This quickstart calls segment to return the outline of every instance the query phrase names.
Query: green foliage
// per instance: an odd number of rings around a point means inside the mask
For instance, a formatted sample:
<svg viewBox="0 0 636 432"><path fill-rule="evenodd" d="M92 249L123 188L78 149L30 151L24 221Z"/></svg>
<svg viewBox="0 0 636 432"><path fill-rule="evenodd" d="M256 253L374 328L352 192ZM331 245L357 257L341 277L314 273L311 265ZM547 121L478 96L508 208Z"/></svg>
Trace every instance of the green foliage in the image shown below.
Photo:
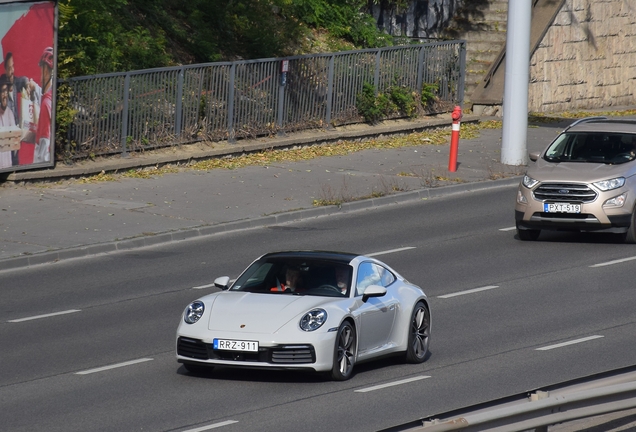
<svg viewBox="0 0 636 432"><path fill-rule="evenodd" d="M55 118L56 126L55 131L56 153L56 159L69 162L74 151L75 143L70 142L67 137L68 130L72 123L77 111L73 109L70 104L71 90L68 85L62 84L57 86L56 91L56 111Z"/></svg>
<svg viewBox="0 0 636 432"><path fill-rule="evenodd" d="M390 87L383 93L380 92L376 94L375 87L369 83L364 83L362 92L357 95L356 106L359 114L368 122L373 124L385 118L398 114L411 118L416 116L418 107L414 93L409 89L405 87L395 85Z"/></svg>
<svg viewBox="0 0 636 432"><path fill-rule="evenodd" d="M421 103L424 108L429 106L438 99L437 94L439 87L438 83L424 83L421 94Z"/></svg>
<svg viewBox="0 0 636 432"><path fill-rule="evenodd" d="M398 111L410 118L415 117L417 112L417 107L415 99L411 90L407 88L402 86L398 86L394 85L388 89L391 101L396 105Z"/></svg>

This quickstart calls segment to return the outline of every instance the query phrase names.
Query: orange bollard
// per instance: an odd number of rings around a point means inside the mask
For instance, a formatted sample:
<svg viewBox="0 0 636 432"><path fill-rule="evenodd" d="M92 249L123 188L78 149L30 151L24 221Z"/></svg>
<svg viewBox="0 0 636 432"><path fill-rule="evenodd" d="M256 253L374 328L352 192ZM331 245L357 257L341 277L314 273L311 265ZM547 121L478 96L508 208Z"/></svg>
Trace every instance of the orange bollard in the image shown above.
<svg viewBox="0 0 636 432"><path fill-rule="evenodd" d="M449 159L449 163L448 170L451 172L455 172L457 169L457 158L459 137L460 127L460 123L462 116L462 111L460 106L455 106L455 107L451 115L453 123L452 124L451 143Z"/></svg>

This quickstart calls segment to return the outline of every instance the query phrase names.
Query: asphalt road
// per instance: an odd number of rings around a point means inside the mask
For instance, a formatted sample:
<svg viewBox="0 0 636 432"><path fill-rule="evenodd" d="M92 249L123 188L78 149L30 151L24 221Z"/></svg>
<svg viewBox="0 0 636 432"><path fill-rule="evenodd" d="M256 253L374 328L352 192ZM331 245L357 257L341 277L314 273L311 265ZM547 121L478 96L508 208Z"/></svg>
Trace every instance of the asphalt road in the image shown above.
<svg viewBox="0 0 636 432"><path fill-rule="evenodd" d="M539 242L516 241L513 226L514 186L503 187L234 232L164 245L0 273L3 296L0 302L0 343L2 347L0 383L1 424L3 430L92 431L204 431L214 426L221 431L379 430L420 418L540 387L634 364L635 298L633 287L633 261L611 262L636 256L634 246L616 243L611 236L544 233ZM394 358L356 366L356 375L347 382L335 383L310 373L260 372L217 368L207 376L190 376L174 359L174 334L184 306L190 301L214 288L206 288L218 275L236 276L256 255L273 250L306 248L340 250L367 253L389 252L378 256L426 291L432 301L433 333L430 358L421 365L407 365Z"/></svg>

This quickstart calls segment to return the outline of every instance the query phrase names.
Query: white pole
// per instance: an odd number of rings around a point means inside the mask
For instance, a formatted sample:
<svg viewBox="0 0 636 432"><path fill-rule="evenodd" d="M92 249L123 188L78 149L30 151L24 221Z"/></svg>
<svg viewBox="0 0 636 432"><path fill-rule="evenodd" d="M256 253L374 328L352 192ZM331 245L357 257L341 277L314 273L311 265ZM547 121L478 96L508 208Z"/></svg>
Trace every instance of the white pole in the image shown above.
<svg viewBox="0 0 636 432"><path fill-rule="evenodd" d="M508 0L508 13L504 91L503 110L503 128L501 158L502 163L508 165L527 165L528 93L530 58L530 44L532 0Z"/></svg>

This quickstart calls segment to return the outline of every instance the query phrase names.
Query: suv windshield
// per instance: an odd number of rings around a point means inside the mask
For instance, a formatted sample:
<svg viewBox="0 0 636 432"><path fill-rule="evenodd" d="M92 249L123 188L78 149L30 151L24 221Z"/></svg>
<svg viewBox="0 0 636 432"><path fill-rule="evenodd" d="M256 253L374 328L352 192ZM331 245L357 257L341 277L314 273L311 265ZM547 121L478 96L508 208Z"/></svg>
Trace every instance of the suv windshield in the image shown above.
<svg viewBox="0 0 636 432"><path fill-rule="evenodd" d="M571 162L594 163L619 164L631 161L636 158L636 135L625 133L593 132L565 132L560 135L549 147L545 152L544 159L549 162Z"/></svg>

